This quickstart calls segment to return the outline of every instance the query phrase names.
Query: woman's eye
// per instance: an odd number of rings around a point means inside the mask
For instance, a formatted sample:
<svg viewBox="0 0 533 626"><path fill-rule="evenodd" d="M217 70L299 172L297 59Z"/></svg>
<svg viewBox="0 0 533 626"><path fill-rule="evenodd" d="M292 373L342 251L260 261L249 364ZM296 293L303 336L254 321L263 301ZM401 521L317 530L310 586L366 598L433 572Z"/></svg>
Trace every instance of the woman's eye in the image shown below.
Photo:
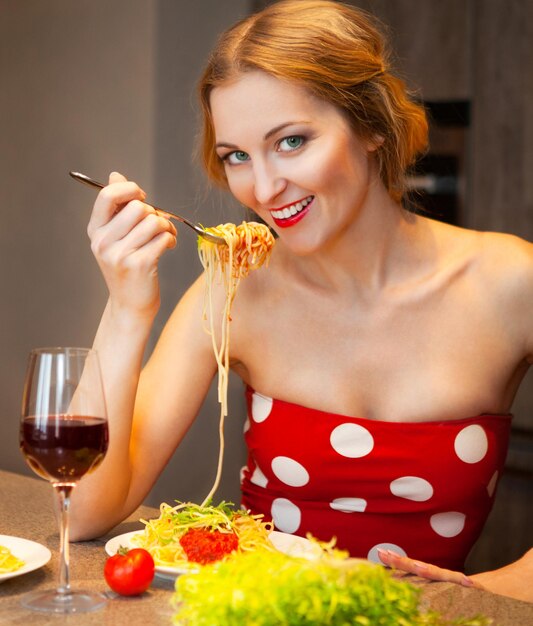
<svg viewBox="0 0 533 626"><path fill-rule="evenodd" d="M245 162L249 160L249 156L246 152L242 151L235 151L228 154L223 157L223 161L233 165L239 164Z"/></svg>
<svg viewBox="0 0 533 626"><path fill-rule="evenodd" d="M280 151L284 151L286 152L298 149L302 146L304 142L304 138L299 135L293 135L295 136L290 136L283 139L279 142L279 147Z"/></svg>

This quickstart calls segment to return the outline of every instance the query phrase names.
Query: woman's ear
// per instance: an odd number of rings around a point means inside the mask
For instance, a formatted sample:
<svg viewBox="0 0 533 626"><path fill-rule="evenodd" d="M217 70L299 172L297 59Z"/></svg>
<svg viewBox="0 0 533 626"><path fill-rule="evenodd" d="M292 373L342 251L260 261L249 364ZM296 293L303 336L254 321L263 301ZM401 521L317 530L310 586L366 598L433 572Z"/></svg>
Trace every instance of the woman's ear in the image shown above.
<svg viewBox="0 0 533 626"><path fill-rule="evenodd" d="M366 145L368 152L374 152L384 143L384 139L381 135L377 134L374 134L368 141L367 139Z"/></svg>

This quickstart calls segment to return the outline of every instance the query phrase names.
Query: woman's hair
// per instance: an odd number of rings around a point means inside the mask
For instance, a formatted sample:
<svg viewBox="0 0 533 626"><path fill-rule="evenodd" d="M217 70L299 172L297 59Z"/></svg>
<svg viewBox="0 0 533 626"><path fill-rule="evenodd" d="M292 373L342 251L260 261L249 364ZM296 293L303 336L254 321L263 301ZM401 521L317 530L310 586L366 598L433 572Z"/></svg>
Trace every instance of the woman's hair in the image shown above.
<svg viewBox="0 0 533 626"><path fill-rule="evenodd" d="M389 72L386 42L375 19L359 9L333 0L282 0L242 20L220 36L198 86L203 116L203 132L201 144L201 156L209 177L221 186L228 186L223 165L215 151L215 136L210 107L210 94L213 89L248 72L259 70L282 80L287 80L304 87L312 94L334 105L346 115L358 137L380 144L375 153L379 165L380 176L389 193L395 200L400 201L405 191L406 170L427 147L428 126L424 108L412 100L403 81Z"/></svg>

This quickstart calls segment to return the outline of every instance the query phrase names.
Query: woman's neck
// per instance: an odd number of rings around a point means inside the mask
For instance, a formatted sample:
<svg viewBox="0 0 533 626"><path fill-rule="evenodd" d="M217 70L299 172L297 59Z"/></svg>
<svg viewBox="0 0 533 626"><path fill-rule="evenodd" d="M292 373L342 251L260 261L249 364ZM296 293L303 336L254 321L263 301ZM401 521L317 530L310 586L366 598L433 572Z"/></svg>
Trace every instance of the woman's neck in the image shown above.
<svg viewBox="0 0 533 626"><path fill-rule="evenodd" d="M423 270L421 260L431 260L435 249L430 221L404 210L387 195L366 206L351 225L331 241L312 254L301 256L294 255L281 245L281 253L287 269L295 278L319 289L334 292L376 294L389 287L413 277L413 273Z"/></svg>

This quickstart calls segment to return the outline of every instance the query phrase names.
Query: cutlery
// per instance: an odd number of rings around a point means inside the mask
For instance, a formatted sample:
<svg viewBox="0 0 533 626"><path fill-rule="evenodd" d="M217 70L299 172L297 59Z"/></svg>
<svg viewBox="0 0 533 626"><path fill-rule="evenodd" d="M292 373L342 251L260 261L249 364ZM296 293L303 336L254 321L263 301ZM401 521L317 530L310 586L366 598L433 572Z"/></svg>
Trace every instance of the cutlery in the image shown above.
<svg viewBox="0 0 533 626"><path fill-rule="evenodd" d="M196 232L200 236L213 243L220 245L227 245L225 239L208 232L202 227L181 216L152 205L156 212L164 217L171 219L174 219L188 226ZM91 178L84 174L78 172L70 171L69 173L71 177L80 182L92 187L100 189L104 188L106 185Z"/></svg>

